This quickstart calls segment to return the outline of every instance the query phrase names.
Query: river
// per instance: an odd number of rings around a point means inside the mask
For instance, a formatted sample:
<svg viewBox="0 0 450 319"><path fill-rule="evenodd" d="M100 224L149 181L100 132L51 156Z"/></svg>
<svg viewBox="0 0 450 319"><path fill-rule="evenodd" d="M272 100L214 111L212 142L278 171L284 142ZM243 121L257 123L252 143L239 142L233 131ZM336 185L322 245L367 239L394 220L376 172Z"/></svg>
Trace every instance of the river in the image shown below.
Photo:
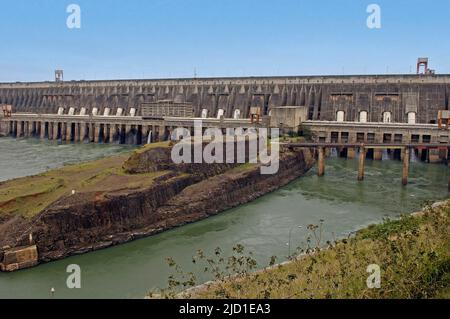
<svg viewBox="0 0 450 319"><path fill-rule="evenodd" d="M366 161L366 179L362 182L357 182L357 161L335 158L327 159L326 176L321 178L317 177L314 169L301 178L283 188L250 203L231 210L214 217L151 237L107 249L69 258L13 273L0 273L0 298L51 298L50 289L55 288L54 298L142 298L150 289L167 286L167 279L171 272L164 258L173 257L185 270L193 270L200 278L204 278L199 267L192 267L191 259L199 248L211 255L215 247L221 247L226 255L237 242L253 252L261 266L265 266L273 255L278 256L281 262L289 253L289 234L291 230L291 249L303 244L307 235L306 225L317 224L323 218L324 240L345 236L369 224L380 222L386 217L396 217L419 210L426 201L440 200L448 197L447 180L448 168L442 165L431 165L418 162L411 163L410 182L406 188L401 186L401 162L392 160ZM126 150L130 147L88 144L62 144L5 138L0 138L0 180L29 175L66 164L97 158ZM66 285L66 266L77 263L81 268L81 289L69 289Z"/></svg>

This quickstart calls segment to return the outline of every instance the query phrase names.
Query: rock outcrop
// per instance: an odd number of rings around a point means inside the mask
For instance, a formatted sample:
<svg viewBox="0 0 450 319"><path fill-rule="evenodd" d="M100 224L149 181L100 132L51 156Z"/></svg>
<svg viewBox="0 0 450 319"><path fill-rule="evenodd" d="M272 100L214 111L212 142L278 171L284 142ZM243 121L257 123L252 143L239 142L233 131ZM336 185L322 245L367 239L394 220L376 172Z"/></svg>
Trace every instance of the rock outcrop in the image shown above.
<svg viewBox="0 0 450 319"><path fill-rule="evenodd" d="M280 167L278 173L273 175L261 175L259 165L203 164L191 164L173 165L168 162L167 153L171 149L154 147L146 151L137 152L122 164L125 171L137 174L143 174L157 170L167 170L167 173L155 179L151 185L145 188L125 187L119 191L109 192L81 192L60 198L41 213L29 220L22 218L4 218L0 223L0 227L9 223L8 229L13 229L16 224L16 232L6 232L0 235L0 247L8 244L7 249L0 249L0 263L4 263L5 251L18 247L37 246L38 262L44 262L103 248L151 235L176 227L203 219L252 200L291 182L309 170L314 163L314 159L309 149L283 150L280 155ZM3 268L14 270L5 264Z"/></svg>

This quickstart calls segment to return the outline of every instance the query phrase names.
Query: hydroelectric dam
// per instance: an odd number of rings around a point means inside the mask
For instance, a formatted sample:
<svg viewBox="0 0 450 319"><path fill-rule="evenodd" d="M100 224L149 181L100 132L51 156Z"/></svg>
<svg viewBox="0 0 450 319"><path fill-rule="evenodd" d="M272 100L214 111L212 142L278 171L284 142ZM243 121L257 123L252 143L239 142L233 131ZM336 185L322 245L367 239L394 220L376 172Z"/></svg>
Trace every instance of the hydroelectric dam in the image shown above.
<svg viewBox="0 0 450 319"><path fill-rule="evenodd" d="M109 143L136 144L167 140L175 127L193 128L195 119L201 119L204 127L226 128L278 127L285 132L295 132L306 128L312 131L316 142L338 143L425 144L429 147L415 147L419 157L430 162L448 161L450 75L427 74L412 75L314 76L172 79L93 81L66 81L23 83L0 83L0 104L4 111L0 118L0 134L18 137L36 137L73 142L85 141ZM354 148L344 147L344 155L354 156ZM372 156L380 160L381 153L377 149Z"/></svg>

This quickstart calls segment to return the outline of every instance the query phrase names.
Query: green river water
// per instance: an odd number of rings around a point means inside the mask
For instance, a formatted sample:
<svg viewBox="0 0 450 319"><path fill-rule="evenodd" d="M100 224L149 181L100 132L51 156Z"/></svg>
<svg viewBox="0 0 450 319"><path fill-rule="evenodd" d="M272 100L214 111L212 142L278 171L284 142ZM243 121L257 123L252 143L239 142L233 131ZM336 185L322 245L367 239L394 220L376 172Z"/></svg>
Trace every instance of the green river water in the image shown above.
<svg viewBox="0 0 450 319"><path fill-rule="evenodd" d="M54 298L143 298L146 293L153 288L166 286L168 277L171 273L164 258L173 257L185 270L192 270L205 280L199 268L192 266L191 259L197 250L201 249L210 254L219 245L227 254L238 242L254 253L261 266L266 266L271 256L278 256L281 262L289 253L289 233L292 229L292 249L305 242L307 224L316 224L323 218L325 239L345 236L367 225L381 221L386 217L393 217L419 210L425 202L443 199L449 196L447 185L448 168L443 165L432 165L413 161L411 165L410 182L406 188L401 186L401 162L392 160L367 161L365 182L357 182L357 160L327 159L326 176L318 179L314 168L303 177L284 187L253 202L228 211L214 217L151 237L103 250L69 258L13 273L0 273L0 298L51 298L50 289L55 288ZM0 181L37 173L66 164L97 158L131 149L118 145L70 144L42 143L37 141L0 138ZM69 289L66 285L66 266L77 263L81 268L82 289Z"/></svg>

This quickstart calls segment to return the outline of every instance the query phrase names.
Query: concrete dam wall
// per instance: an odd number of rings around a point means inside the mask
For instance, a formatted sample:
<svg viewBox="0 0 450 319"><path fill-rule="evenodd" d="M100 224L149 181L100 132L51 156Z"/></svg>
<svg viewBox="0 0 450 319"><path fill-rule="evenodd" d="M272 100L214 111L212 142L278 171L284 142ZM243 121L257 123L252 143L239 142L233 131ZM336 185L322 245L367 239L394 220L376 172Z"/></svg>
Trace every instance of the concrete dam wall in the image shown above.
<svg viewBox="0 0 450 319"><path fill-rule="evenodd" d="M83 107L89 115L95 108L99 114L116 115L118 110L124 115L140 115L143 103L171 100L175 103L190 103L194 110L193 116L215 118L223 114L224 118L249 118L251 107L260 107L262 115L269 115L271 108L281 106L306 106L308 110L308 119L330 121L341 120L346 121L391 122L406 123L412 120L417 123L436 123L439 110L449 110L450 75L376 75L372 76L330 76L225 78L95 81L47 82L23 83L0 83L0 104L12 104L15 112L25 112L45 114L56 114L61 107L65 115L70 111L78 115Z"/></svg>

